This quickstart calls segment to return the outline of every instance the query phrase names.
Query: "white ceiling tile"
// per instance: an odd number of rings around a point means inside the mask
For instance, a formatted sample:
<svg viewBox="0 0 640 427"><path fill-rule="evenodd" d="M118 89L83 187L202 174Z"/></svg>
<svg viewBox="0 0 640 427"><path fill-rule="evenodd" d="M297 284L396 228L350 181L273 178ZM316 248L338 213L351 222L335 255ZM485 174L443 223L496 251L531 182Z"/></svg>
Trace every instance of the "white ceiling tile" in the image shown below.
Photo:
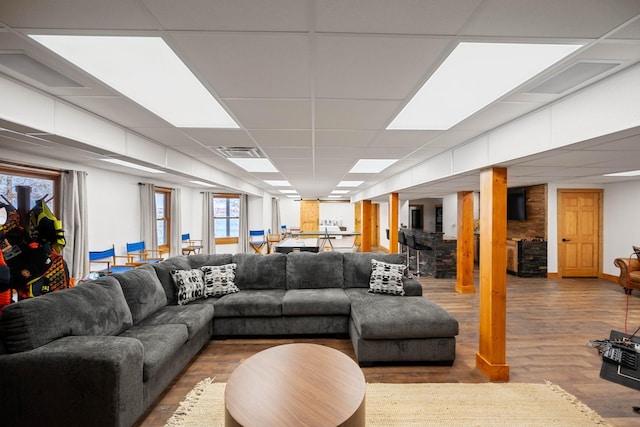
<svg viewBox="0 0 640 427"><path fill-rule="evenodd" d="M376 131L365 131L355 130L351 131L345 130L316 130L315 145L317 147L367 147L371 144L377 133Z"/></svg>
<svg viewBox="0 0 640 427"><path fill-rule="evenodd" d="M457 34L459 30L472 13L481 0L460 0L453 2L449 0L434 0L430 1L418 0L355 0L347 1L325 0L316 0L315 14L317 21L316 30L320 32L351 32L374 33L407 34Z"/></svg>
<svg viewBox="0 0 640 427"><path fill-rule="evenodd" d="M299 100L267 99L234 99L227 102L235 116L246 129L311 129L311 106L309 100L303 99Z"/></svg>
<svg viewBox="0 0 640 427"><path fill-rule="evenodd" d="M403 100L421 85L426 75L440 58L441 52L448 44L450 40L415 38L368 36L318 36L317 43L316 78L315 89L317 98L356 99L382 99Z"/></svg>
<svg viewBox="0 0 640 427"><path fill-rule="evenodd" d="M271 147L311 147L312 134L310 130L291 130L287 129L267 130L260 129L258 130L250 130L249 132L253 138L261 148L265 149Z"/></svg>
<svg viewBox="0 0 640 427"><path fill-rule="evenodd" d="M305 35L280 34L271 35L247 33L243 34L233 33L178 33L172 35L169 43L177 49L179 56L189 63L196 75L208 83L211 89L222 98L262 98L266 97L289 98L308 98L310 94L310 75L309 38Z"/></svg>
<svg viewBox="0 0 640 427"><path fill-rule="evenodd" d="M267 1L243 0L184 0L176 1L154 0L143 0L143 2L165 29L174 30L207 30L248 31L304 31L308 30L309 12L309 0L271 0Z"/></svg>
<svg viewBox="0 0 640 427"><path fill-rule="evenodd" d="M381 101L377 100L373 101L355 100L331 100L321 99L316 101L315 120L316 129L353 130L368 130L379 129L387 124L391 120L393 113L397 110L400 103L396 101Z"/></svg>

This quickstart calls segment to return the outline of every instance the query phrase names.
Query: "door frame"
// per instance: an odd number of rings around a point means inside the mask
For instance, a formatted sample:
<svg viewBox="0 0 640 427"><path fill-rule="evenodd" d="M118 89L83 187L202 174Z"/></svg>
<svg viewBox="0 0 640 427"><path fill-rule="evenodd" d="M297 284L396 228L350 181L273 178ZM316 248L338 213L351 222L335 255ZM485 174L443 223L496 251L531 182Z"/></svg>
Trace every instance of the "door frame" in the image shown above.
<svg viewBox="0 0 640 427"><path fill-rule="evenodd" d="M598 250L596 256L598 262L597 273L597 277L602 277L603 257L603 211L604 189L594 188L557 188L557 206L556 235L558 274L560 278L564 277L564 247L561 243L561 217L564 212L560 209L563 207L561 202L563 193L596 193L598 196L598 212L597 217L598 225Z"/></svg>

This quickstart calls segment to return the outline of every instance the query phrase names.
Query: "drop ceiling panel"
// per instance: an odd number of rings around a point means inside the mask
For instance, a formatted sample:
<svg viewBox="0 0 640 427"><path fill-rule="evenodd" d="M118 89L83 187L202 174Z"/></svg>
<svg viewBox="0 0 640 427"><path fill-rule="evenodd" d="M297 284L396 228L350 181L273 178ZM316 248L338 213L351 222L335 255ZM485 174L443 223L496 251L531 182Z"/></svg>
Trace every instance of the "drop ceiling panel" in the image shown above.
<svg viewBox="0 0 640 427"><path fill-rule="evenodd" d="M498 102L483 110L475 114L455 127L455 130L479 131L482 132L490 130L505 123L515 119L536 109L542 106L544 103L528 102L514 102L505 101Z"/></svg>
<svg viewBox="0 0 640 427"><path fill-rule="evenodd" d="M425 1L421 0L396 0L392 2L384 0L367 0L345 1L340 2L327 0L320 0L315 2L316 30L320 32L352 32L375 33L404 34L457 34L461 27L473 12L481 0L460 0L453 2L446 0Z"/></svg>
<svg viewBox="0 0 640 427"><path fill-rule="evenodd" d="M162 0L143 0L143 2L164 28L171 30L204 30L247 31L304 31L308 30L309 0L271 0L267 1L241 0L208 1L196 0L167 1Z"/></svg>
<svg viewBox="0 0 640 427"><path fill-rule="evenodd" d="M377 133L376 131L361 131L355 130L351 131L333 130L317 130L315 133L315 147L333 147L338 148L347 146L350 147L367 147L371 144Z"/></svg>
<svg viewBox="0 0 640 427"><path fill-rule="evenodd" d="M92 0L53 2L42 0L2 0L0 4L0 14L3 22L13 27L33 28L74 29L115 29L128 30L133 28L150 30L155 29L160 29L159 24L140 1L121 1L107 2L100 0ZM24 13L27 6L30 13Z"/></svg>
<svg viewBox="0 0 640 427"><path fill-rule="evenodd" d="M319 36L317 42L316 77L315 89L317 98L354 99L389 99L402 100L412 93L423 80L426 74L436 62L449 41L445 39L432 39L372 36L371 37Z"/></svg>
<svg viewBox="0 0 640 427"><path fill-rule="evenodd" d="M312 155L312 148L292 147L271 147L269 148L264 148L263 150L268 157L273 160L290 160L294 161L300 159L310 158Z"/></svg>
<svg viewBox="0 0 640 427"><path fill-rule="evenodd" d="M312 139L310 130L279 130L251 130L250 133L253 138L257 141L258 145L264 149L271 147L311 147L311 141Z"/></svg>
<svg viewBox="0 0 640 427"><path fill-rule="evenodd" d="M180 132L193 139L199 143L209 147L218 147L222 146L231 147L255 147L256 145L247 132L241 129L226 129L204 128L181 128Z"/></svg>
<svg viewBox="0 0 640 427"><path fill-rule="evenodd" d="M582 38L597 38L605 34L612 28L622 24L632 15L640 13L640 3L635 0L624 0L616 1L614 8L610 3L597 0L583 0L579 3L553 0L539 0L528 2L508 0L485 0L470 21L466 24L461 32L462 35L475 35L520 37L541 37L550 39L559 37Z"/></svg>
<svg viewBox="0 0 640 427"><path fill-rule="evenodd" d="M309 100L303 99L298 100L270 99L235 99L226 101L233 112L235 116L246 129L311 129L311 106Z"/></svg>
<svg viewBox="0 0 640 427"><path fill-rule="evenodd" d="M328 100L322 99L316 101L316 108L315 112L316 124L316 129L332 129L373 130L386 126L393 116L394 112L398 110L400 102L396 101L390 101L372 100L368 101L360 100Z"/></svg>
<svg viewBox="0 0 640 427"><path fill-rule="evenodd" d="M195 74L209 83L211 88L222 98L306 98L310 97L309 40L307 36L284 34L273 35L247 33L243 34L213 33L173 33L170 43L176 47L179 56L189 63Z"/></svg>

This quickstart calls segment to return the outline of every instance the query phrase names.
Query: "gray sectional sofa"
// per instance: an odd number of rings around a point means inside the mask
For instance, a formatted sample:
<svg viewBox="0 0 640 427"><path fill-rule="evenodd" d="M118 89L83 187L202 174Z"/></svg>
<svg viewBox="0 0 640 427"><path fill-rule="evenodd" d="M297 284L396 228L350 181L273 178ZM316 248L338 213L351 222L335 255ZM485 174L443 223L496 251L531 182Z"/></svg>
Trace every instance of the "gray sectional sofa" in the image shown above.
<svg viewBox="0 0 640 427"><path fill-rule="evenodd" d="M405 258L398 254L348 253L328 252L318 254L303 252L285 255L234 254L180 256L79 285L74 288L19 302L6 307L0 321L0 421L3 425L30 426L132 426L170 383L209 340L238 336L326 335L350 336L359 363L398 362L453 363L458 323L447 311L422 296L421 284L408 277L402 278L403 296L368 292L373 259L393 264L401 264ZM181 306L171 270L189 271L205 266L220 266L235 264L235 284L239 291L218 297L201 298Z"/></svg>

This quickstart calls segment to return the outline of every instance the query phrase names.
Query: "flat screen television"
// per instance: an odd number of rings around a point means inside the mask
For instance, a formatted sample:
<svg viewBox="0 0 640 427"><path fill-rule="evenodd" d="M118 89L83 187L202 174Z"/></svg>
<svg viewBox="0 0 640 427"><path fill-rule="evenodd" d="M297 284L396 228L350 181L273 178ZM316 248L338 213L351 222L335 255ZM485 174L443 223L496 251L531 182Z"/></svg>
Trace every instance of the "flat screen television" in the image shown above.
<svg viewBox="0 0 640 427"><path fill-rule="evenodd" d="M509 188L507 191L507 220L526 221L526 190L522 186L517 188Z"/></svg>

